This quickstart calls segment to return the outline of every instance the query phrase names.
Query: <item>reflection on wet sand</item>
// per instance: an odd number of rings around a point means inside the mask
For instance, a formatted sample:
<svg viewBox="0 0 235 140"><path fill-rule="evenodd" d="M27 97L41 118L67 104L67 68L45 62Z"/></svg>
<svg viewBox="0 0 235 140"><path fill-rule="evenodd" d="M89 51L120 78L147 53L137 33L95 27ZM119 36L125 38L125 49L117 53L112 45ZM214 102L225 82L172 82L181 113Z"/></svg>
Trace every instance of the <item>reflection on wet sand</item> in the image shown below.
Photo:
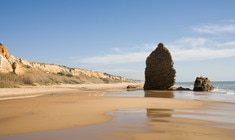
<svg viewBox="0 0 235 140"><path fill-rule="evenodd" d="M145 96L146 97L150 97L165 98L174 98L174 96L173 91L169 91L159 90L144 90Z"/></svg>
<svg viewBox="0 0 235 140"><path fill-rule="evenodd" d="M159 108L147 108L145 109L121 109L116 111L110 112L106 115L109 115L115 117L109 122L93 125L67 129L44 132L40 132L24 134L12 135L13 136L0 137L0 140L42 140L40 139L47 140L55 139L58 140L72 140L76 139L89 140L93 139L98 140L111 140L144 139L142 140L155 138L158 139L187 139L191 136L197 139L203 138L201 139L209 138L213 139L219 137L218 139L233 139L234 133L233 135L234 124L224 123L217 123L213 124L206 122L208 118L211 119L210 113L215 112L215 110L205 109L207 110L198 110L199 116L195 111L197 110L178 110ZM227 131L225 129L219 129L219 127L224 128L228 128L231 130ZM220 121L222 121L233 117L229 116L227 119L225 115L225 118ZM226 105L225 107L230 109L226 111L234 111ZM224 106L218 106L222 109L218 111L224 110ZM221 115L217 116L214 116L221 120ZM221 112L224 114L230 114L227 112ZM217 135L218 131L223 132ZM201 121L204 117L205 121ZM228 122L232 122L229 119ZM203 113L205 111L208 113Z"/></svg>
<svg viewBox="0 0 235 140"><path fill-rule="evenodd" d="M171 109L161 109L151 108L147 108L146 110L146 114L150 121L157 122L169 122L165 119L171 117L172 113L171 115L171 111L174 111Z"/></svg>
<svg viewBox="0 0 235 140"><path fill-rule="evenodd" d="M150 108L146 108L146 114L150 121L157 122L168 122L166 118L172 117L171 116L171 114L173 110L171 109L164 109ZM174 96L173 91L154 90L144 90L145 96L143 97L147 97L164 98L174 98Z"/></svg>

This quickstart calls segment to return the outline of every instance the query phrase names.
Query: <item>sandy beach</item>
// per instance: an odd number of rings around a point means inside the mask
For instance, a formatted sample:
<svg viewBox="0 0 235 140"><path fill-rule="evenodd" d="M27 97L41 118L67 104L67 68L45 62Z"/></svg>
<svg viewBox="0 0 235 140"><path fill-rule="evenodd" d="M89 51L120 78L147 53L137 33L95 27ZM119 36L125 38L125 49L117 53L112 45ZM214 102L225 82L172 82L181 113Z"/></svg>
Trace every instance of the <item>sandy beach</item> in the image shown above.
<svg viewBox="0 0 235 140"><path fill-rule="evenodd" d="M213 115L222 118L216 112L220 111L215 106L223 107L225 105L234 106L234 104L217 102L184 100L165 98L147 98L124 97L116 97L102 96L107 93L126 91L126 86L131 83L122 83L120 84L92 84L70 85L65 85L45 87L28 87L13 89L0 89L0 140L15 139L21 140L32 139L41 139L41 136L46 136L42 139L70 139L78 139L77 137L84 139L134 139L138 140L147 139L208 139L206 140L214 139L233 139L235 135L234 124L210 120L211 115L199 111L206 108L206 112L212 112ZM76 130L76 135L71 133ZM198 116L209 119L201 119ZM138 125L142 121L140 129ZM230 117L232 121L234 119Z"/></svg>

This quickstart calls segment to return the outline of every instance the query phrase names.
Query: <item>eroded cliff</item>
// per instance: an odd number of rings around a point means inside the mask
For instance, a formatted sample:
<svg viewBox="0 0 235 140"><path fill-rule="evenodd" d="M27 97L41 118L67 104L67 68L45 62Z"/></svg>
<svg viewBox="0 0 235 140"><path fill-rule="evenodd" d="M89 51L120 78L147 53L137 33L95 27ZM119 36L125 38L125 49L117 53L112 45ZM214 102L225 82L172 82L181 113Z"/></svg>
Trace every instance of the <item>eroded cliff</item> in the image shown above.
<svg viewBox="0 0 235 140"><path fill-rule="evenodd" d="M76 78L81 82L79 83L104 83L123 82L132 82L134 81L123 77L109 74L102 72L95 71L78 68L70 68L68 67L55 64L50 64L35 62L31 62L27 60L25 60L21 58L17 58L10 54L7 49L4 45L0 43L0 73L12 73L15 66L15 70L14 72L18 75L24 75L28 73L33 73L38 72L48 74L52 74L60 76L64 76Z"/></svg>

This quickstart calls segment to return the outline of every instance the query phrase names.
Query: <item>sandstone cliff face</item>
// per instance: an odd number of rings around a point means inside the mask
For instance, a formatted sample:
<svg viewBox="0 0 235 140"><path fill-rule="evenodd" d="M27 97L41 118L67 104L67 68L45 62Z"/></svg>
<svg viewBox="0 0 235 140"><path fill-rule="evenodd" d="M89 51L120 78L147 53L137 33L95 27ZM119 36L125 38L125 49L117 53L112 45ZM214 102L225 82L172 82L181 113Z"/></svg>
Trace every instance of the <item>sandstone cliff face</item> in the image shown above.
<svg viewBox="0 0 235 140"><path fill-rule="evenodd" d="M7 59L11 58L10 57L10 55L7 49L4 45L0 43L0 54Z"/></svg>
<svg viewBox="0 0 235 140"><path fill-rule="evenodd" d="M175 74L176 72L173 66L174 62L173 61L170 53L168 49L161 43L159 43L157 48L148 56L146 61L145 76L145 80L144 89L147 90L165 90L171 88L175 83Z"/></svg>
<svg viewBox="0 0 235 140"><path fill-rule="evenodd" d="M133 81L126 78L124 78L120 76L111 75L106 73L89 70L82 69L78 68L71 68L64 66L53 64L49 64L33 62L19 58L16 58L10 54L7 50L8 49L1 44L0 45L0 73L6 73L13 72L13 68L12 65L13 63L17 63L15 71L16 74L22 74L34 71L42 71L46 73L50 73L64 75L68 75L77 76L83 80L87 83L101 83L106 81L121 82L133 82Z"/></svg>
<svg viewBox="0 0 235 140"><path fill-rule="evenodd" d="M38 63L32 62L28 62L25 60L21 60L27 67L32 68L43 71L47 73L54 73L56 74L61 73L66 74L70 74L74 76L80 76L84 78L85 77L89 79L90 78L105 79L118 80L116 81L130 82L131 80L124 78L120 76L117 76L95 71L82 69L78 68L71 68L64 66L53 64Z"/></svg>
<svg viewBox="0 0 235 140"><path fill-rule="evenodd" d="M7 49L4 45L0 43L0 72L7 73L7 72L12 71L12 64L14 63L15 59L13 56L11 56Z"/></svg>
<svg viewBox="0 0 235 140"><path fill-rule="evenodd" d="M12 70L11 64L10 63L6 57L4 57L1 53L0 56L0 73L6 73Z"/></svg>

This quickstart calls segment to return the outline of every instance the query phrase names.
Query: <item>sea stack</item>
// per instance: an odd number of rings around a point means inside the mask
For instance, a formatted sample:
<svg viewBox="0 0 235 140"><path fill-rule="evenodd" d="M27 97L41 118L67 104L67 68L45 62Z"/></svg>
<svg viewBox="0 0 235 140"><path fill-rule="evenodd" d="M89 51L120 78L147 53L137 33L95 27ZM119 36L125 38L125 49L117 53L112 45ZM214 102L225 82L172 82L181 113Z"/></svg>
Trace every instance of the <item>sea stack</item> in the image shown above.
<svg viewBox="0 0 235 140"><path fill-rule="evenodd" d="M147 57L146 62L145 75L145 79L144 90L166 90L172 87L175 83L175 76L176 72L173 66L174 64L173 60L169 51L164 45L163 43L159 43L157 48Z"/></svg>
<svg viewBox="0 0 235 140"><path fill-rule="evenodd" d="M197 91L210 91L214 89L214 87L211 81L206 77L200 76L202 77L197 77L194 83L194 89L192 90Z"/></svg>

